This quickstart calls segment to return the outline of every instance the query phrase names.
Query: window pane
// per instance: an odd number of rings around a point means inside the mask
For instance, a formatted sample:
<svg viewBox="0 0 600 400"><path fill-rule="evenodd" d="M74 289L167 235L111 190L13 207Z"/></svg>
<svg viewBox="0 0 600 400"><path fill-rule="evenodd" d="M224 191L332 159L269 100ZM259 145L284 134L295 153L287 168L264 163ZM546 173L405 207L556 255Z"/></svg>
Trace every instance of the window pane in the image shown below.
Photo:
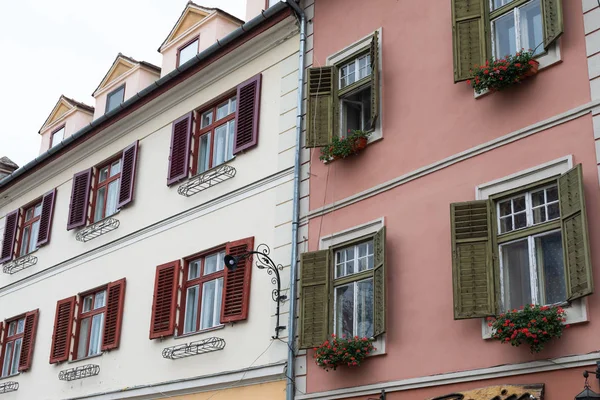
<svg viewBox="0 0 600 400"><path fill-rule="evenodd" d="M180 50L179 57L179 65L181 65L193 58L198 52L199 48L198 40L195 40Z"/></svg>
<svg viewBox="0 0 600 400"><path fill-rule="evenodd" d="M549 220L555 219L560 217L559 204L557 203L552 204L548 205L547 210L547 216Z"/></svg>
<svg viewBox="0 0 600 400"><path fill-rule="evenodd" d="M532 201L532 207L536 207L541 205L545 203L545 199L544 190L540 190L540 191L533 192L531 195Z"/></svg>
<svg viewBox="0 0 600 400"><path fill-rule="evenodd" d="M93 302L93 296L86 296L84 299L83 304L83 308L82 312L87 312L91 311Z"/></svg>
<svg viewBox="0 0 600 400"><path fill-rule="evenodd" d="M336 251L336 269L335 274L336 278L344 275L345 255L346 254L344 250L340 250L342 251Z"/></svg>
<svg viewBox="0 0 600 400"><path fill-rule="evenodd" d="M500 218L500 232L503 233L511 231L513 229L512 226L512 218L511 216L507 216L509 217Z"/></svg>
<svg viewBox="0 0 600 400"><path fill-rule="evenodd" d="M105 181L108 177L109 171L109 166L102 168L99 173L99 182L101 182Z"/></svg>
<svg viewBox="0 0 600 400"><path fill-rule="evenodd" d="M10 323L8 331L8 336L12 336L16 334L17 323L18 322L14 321Z"/></svg>
<svg viewBox="0 0 600 400"><path fill-rule="evenodd" d="M28 221L32 219L34 215L34 210L33 208L29 208L26 212L25 221Z"/></svg>
<svg viewBox="0 0 600 400"><path fill-rule="evenodd" d="M111 215L115 214L117 210L118 196L119 184L120 178L108 183L108 193L106 207L105 217L111 216Z"/></svg>
<svg viewBox="0 0 600 400"><path fill-rule="evenodd" d="M500 216L504 216L512 214L511 201L502 201L504 202L500 202L499 205Z"/></svg>
<svg viewBox="0 0 600 400"><path fill-rule="evenodd" d="M105 113L107 113L118 107L123 101L124 99L124 95L125 87L121 87L116 91L108 95L108 99Z"/></svg>
<svg viewBox="0 0 600 400"><path fill-rule="evenodd" d="M198 296L199 286L196 285L187 289L186 296L186 307L185 311L184 332L185 333L195 332L196 330L198 310Z"/></svg>
<svg viewBox="0 0 600 400"><path fill-rule="evenodd" d="M355 82L355 63L353 60L352 62L340 68L340 88L343 88Z"/></svg>
<svg viewBox="0 0 600 400"><path fill-rule="evenodd" d="M494 37L495 53L496 58L503 58L507 55L512 54L516 54L516 46L515 23L513 12L510 12L502 16L495 20L492 24Z"/></svg>
<svg viewBox="0 0 600 400"><path fill-rule="evenodd" d="M22 318L18 320L17 325L17 329L16 333L19 334L24 332L25 320L25 318Z"/></svg>
<svg viewBox="0 0 600 400"><path fill-rule="evenodd" d="M37 248L37 240L39 232L40 221L39 220L35 222L34 222L31 227L31 234L29 242L29 246L28 251L29 253L33 251Z"/></svg>
<svg viewBox="0 0 600 400"><path fill-rule="evenodd" d="M106 291L102 291L95 294L94 309L98 309L104 307L106 303Z"/></svg>
<svg viewBox="0 0 600 400"><path fill-rule="evenodd" d="M6 346L2 371L2 376L4 377L9 375L10 373L10 367L11 359L12 355L13 345L14 342L8 342Z"/></svg>
<svg viewBox="0 0 600 400"><path fill-rule="evenodd" d="M188 280L197 279L200 275L200 265L201 261L197 259L197 261L190 262L188 269Z"/></svg>
<svg viewBox="0 0 600 400"><path fill-rule="evenodd" d="M358 74L358 78L359 80L368 76L371 74L371 65L370 56L368 53L367 55L360 57L358 61L359 67Z"/></svg>
<svg viewBox="0 0 600 400"><path fill-rule="evenodd" d="M216 119L219 120L223 118L229 114L228 109L229 111L229 101L226 102L222 104L217 107L217 115Z"/></svg>
<svg viewBox="0 0 600 400"><path fill-rule="evenodd" d="M535 238L536 258L538 269L540 288L542 292L542 297L541 299L544 304L552 304L564 301L566 300L566 284L563 257L562 240L561 232L555 232L547 235L541 236Z"/></svg>
<svg viewBox="0 0 600 400"><path fill-rule="evenodd" d="M540 206L542 207L534 208L533 210L533 214L534 224L541 223L546 221L546 210L544 206Z"/></svg>
<svg viewBox="0 0 600 400"><path fill-rule="evenodd" d="M225 124L216 128L214 132L215 136L214 142L213 157L213 167L222 164L225 160L226 143L227 135L227 125Z"/></svg>
<svg viewBox="0 0 600 400"><path fill-rule="evenodd" d="M25 227L23 231L22 242L20 250L20 256L26 255L29 247L30 227L28 226L26 227Z"/></svg>
<svg viewBox="0 0 600 400"><path fill-rule="evenodd" d="M353 337L354 307L354 284L350 284L345 286L335 287L335 333L339 336Z"/></svg>
<svg viewBox="0 0 600 400"><path fill-rule="evenodd" d="M202 114L201 123L201 128L204 128L212 124L213 114L212 110L211 110Z"/></svg>
<svg viewBox="0 0 600 400"><path fill-rule="evenodd" d="M60 143L64 138L64 136L65 128L64 127L52 134L51 143L51 147L53 147Z"/></svg>
<svg viewBox="0 0 600 400"><path fill-rule="evenodd" d="M205 329L220 325L220 321L221 301L222 295L223 277L215 280L210 281L203 284L202 300L201 323L200 329Z"/></svg>
<svg viewBox="0 0 600 400"><path fill-rule="evenodd" d="M88 353L88 333L90 321L90 318L86 318L81 321L79 335L77 355L77 359L86 357Z"/></svg>
<svg viewBox="0 0 600 400"><path fill-rule="evenodd" d="M523 211L526 209L526 205L525 196L521 196L523 197L519 197L512 200L513 204L513 212L515 213Z"/></svg>
<svg viewBox="0 0 600 400"><path fill-rule="evenodd" d="M205 172L209 169L210 155L210 146L209 148L210 140L210 133L201 136L199 144L198 172L199 173Z"/></svg>
<svg viewBox="0 0 600 400"><path fill-rule="evenodd" d="M530 304L532 300L530 282L530 270L528 244L527 240L524 240L501 246L501 266L503 278L504 294L504 310L518 308L526 304Z"/></svg>
<svg viewBox="0 0 600 400"><path fill-rule="evenodd" d="M106 187L104 186L100 188L99 188L97 192L96 193L96 202L94 216L94 222L101 220L103 218L105 202L105 197Z"/></svg>
<svg viewBox="0 0 600 400"><path fill-rule="evenodd" d="M356 334L360 337L372 337L373 333L373 279L368 279L357 283L357 330Z"/></svg>
<svg viewBox="0 0 600 400"><path fill-rule="evenodd" d="M217 271L218 254L217 253L205 257L204 271L204 275L208 275Z"/></svg>
<svg viewBox="0 0 600 400"><path fill-rule="evenodd" d="M227 154L226 161L230 161L233 157L233 145L234 141L235 125L235 119L230 121L229 120L228 127L227 148Z"/></svg>
<svg viewBox="0 0 600 400"><path fill-rule="evenodd" d="M344 133L343 138L348 133L354 130L363 130L368 128L367 125L370 119L371 101L371 87L368 83L363 89L358 92L343 96L341 101L342 109L342 133Z"/></svg>
<svg viewBox="0 0 600 400"><path fill-rule="evenodd" d="M547 201L549 202L558 201L558 191L557 186L553 186L553 187L546 189L546 193Z"/></svg>
<svg viewBox="0 0 600 400"><path fill-rule="evenodd" d="M231 101L230 106L230 114L236 112L237 103L237 99L238 98L234 97L229 101Z"/></svg>
<svg viewBox="0 0 600 400"><path fill-rule="evenodd" d="M117 160L111 164L110 171L110 177L111 177L115 176L121 172L121 160Z"/></svg>
<svg viewBox="0 0 600 400"><path fill-rule="evenodd" d="M20 359L22 344L22 338L18 338L14 343L14 351L11 370L10 375L18 373L18 368Z"/></svg>
<svg viewBox="0 0 600 400"><path fill-rule="evenodd" d="M42 208L42 204L40 203L36 205L34 209L34 216L40 216Z"/></svg>
<svg viewBox="0 0 600 400"><path fill-rule="evenodd" d="M527 219L526 214L527 213L523 212L514 215L514 229L518 229L523 228L527 226Z"/></svg>
<svg viewBox="0 0 600 400"><path fill-rule="evenodd" d="M372 241L367 242L359 244L358 246L358 272L373 268L373 252Z"/></svg>
<svg viewBox="0 0 600 400"><path fill-rule="evenodd" d="M540 0L534 0L520 7L520 30L521 48L528 49L535 49L535 54L538 54L544 51L542 44L543 40L542 19L540 5Z"/></svg>
<svg viewBox="0 0 600 400"><path fill-rule="evenodd" d="M514 0L493 0L493 10L494 10L504 5L509 3Z"/></svg>
<svg viewBox="0 0 600 400"><path fill-rule="evenodd" d="M100 313L102 314L97 314L93 316L92 321L92 326L90 336L89 356L95 355L100 353L101 349L101 343L102 341L101 334L103 330L104 313Z"/></svg>

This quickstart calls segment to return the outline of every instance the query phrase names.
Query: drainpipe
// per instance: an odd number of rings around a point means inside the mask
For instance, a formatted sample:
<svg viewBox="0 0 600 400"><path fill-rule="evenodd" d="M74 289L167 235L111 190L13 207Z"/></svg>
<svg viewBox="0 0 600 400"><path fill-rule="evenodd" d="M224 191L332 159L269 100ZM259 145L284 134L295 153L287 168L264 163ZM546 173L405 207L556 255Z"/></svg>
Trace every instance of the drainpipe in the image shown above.
<svg viewBox="0 0 600 400"><path fill-rule="evenodd" d="M294 372L296 325L296 301L297 293L296 280L297 272L299 209L300 187L300 166L302 119L303 111L305 58L306 38L306 16L303 10L297 3L298 0L286 0L287 4L295 11L300 20L299 70L296 127L296 139L294 173L293 210L292 223L292 240L290 278L290 291L289 295L290 303L290 307L288 327L288 355L286 377L287 377L286 400L294 400L295 395Z"/></svg>

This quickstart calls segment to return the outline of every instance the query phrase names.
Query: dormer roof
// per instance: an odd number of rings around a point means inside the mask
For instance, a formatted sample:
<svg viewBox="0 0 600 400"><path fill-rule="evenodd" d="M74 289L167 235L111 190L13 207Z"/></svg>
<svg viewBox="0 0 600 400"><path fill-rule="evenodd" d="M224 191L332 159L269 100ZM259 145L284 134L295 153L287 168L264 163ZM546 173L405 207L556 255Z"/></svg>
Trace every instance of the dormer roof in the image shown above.
<svg viewBox="0 0 600 400"><path fill-rule="evenodd" d="M180 36L191 28L197 25L211 14L216 12L241 25L244 24L244 21L218 8L203 7L189 0L186 6L176 23L173 27L169 34L158 49L158 53L162 51L164 47Z"/></svg>
<svg viewBox="0 0 600 400"><path fill-rule="evenodd" d="M138 65L157 72L160 74L161 68L155 65L145 61L139 61L119 53L113 62L110 68L98 86L93 92L92 96L95 96L98 91L113 81L129 71Z"/></svg>
<svg viewBox="0 0 600 400"><path fill-rule="evenodd" d="M39 133L47 127L59 119L65 114L75 108L80 110L89 114L94 114L94 107L88 105L65 96L61 95L59 99L49 115L42 126L38 132Z"/></svg>

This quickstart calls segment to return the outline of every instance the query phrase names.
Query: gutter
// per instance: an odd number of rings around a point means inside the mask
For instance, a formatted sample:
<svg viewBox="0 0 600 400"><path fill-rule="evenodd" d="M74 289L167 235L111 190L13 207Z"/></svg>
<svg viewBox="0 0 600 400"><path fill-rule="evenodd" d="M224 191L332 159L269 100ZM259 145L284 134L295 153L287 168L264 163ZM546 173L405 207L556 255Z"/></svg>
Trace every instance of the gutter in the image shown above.
<svg viewBox="0 0 600 400"><path fill-rule="evenodd" d="M292 3L280 2L260 14L223 38L165 76L154 82L121 104L115 109L105 114L56 145L4 178L0 182L0 192L19 178L59 153L67 150L72 143L98 129L102 129L101 125L114 123L126 114L125 110L137 105L150 98L158 89L172 82L183 73L204 61L235 40L243 36L267 20L289 7L293 8Z"/></svg>
<svg viewBox="0 0 600 400"><path fill-rule="evenodd" d="M294 170L293 215L292 216L292 243L290 269L290 305L288 327L288 357L286 373L287 382L286 389L286 400L294 400L295 396L295 376L294 365L296 342L296 316L297 278L298 240L299 210L300 187L301 145L302 119L303 111L304 84L306 37L306 16L303 10L296 2L300 0L286 0L286 3L293 9L300 20L299 68L298 81L297 113L296 122L296 140Z"/></svg>

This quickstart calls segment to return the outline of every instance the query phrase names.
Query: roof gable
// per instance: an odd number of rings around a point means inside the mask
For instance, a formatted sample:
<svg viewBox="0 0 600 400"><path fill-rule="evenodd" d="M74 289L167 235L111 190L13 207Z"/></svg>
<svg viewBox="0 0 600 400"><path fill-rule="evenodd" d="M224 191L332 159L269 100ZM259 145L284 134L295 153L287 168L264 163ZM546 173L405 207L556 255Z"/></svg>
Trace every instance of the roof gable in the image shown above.
<svg viewBox="0 0 600 400"><path fill-rule="evenodd" d="M110 83L129 71L134 68L136 64L128 59L130 58L123 56L120 52L115 59L112 65L96 89L93 94L94 95L101 89L106 86Z"/></svg>
<svg viewBox="0 0 600 400"><path fill-rule="evenodd" d="M176 23L167 37L160 46L159 53L165 45L173 41L190 28L207 17L217 9L203 7L193 3L194 2L189 1Z"/></svg>
<svg viewBox="0 0 600 400"><path fill-rule="evenodd" d="M78 102L63 95L59 99L49 115L40 129L39 133L40 132L53 123L58 120L65 114L75 108L77 108L83 111L90 113L94 113L94 108L85 104Z"/></svg>

